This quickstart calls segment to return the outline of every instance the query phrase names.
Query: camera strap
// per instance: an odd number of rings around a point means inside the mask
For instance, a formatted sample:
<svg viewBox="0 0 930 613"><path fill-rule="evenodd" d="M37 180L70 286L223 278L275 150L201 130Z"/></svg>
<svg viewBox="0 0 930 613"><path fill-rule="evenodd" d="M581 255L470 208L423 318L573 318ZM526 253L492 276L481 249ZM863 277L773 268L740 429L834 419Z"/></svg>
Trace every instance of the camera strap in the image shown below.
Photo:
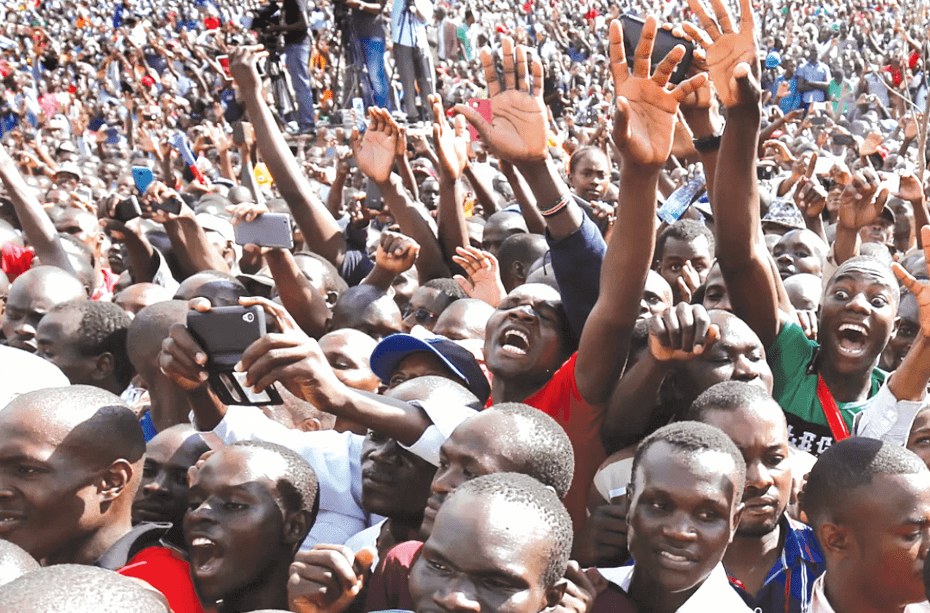
<svg viewBox="0 0 930 613"><path fill-rule="evenodd" d="M831 393L827 387L821 375L818 374L817 393L824 415L836 442L850 437L850 433L848 427L843 419L837 404Z"/></svg>

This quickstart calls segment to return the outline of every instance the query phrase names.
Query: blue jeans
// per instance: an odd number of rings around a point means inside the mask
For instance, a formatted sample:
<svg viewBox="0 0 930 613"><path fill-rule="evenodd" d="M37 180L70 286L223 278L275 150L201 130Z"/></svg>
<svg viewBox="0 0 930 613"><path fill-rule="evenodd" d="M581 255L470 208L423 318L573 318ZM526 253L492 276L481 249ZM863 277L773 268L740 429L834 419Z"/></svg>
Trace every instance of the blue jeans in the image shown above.
<svg viewBox="0 0 930 613"><path fill-rule="evenodd" d="M389 108L388 96L389 88L384 62L385 38L360 38L359 41L367 68L372 87L373 102L376 107Z"/></svg>
<svg viewBox="0 0 930 613"><path fill-rule="evenodd" d="M315 127L314 104L308 66L311 47L311 40L309 35L303 42L287 45L284 50L286 66L290 75L298 106L298 117L297 122L300 129L311 129Z"/></svg>

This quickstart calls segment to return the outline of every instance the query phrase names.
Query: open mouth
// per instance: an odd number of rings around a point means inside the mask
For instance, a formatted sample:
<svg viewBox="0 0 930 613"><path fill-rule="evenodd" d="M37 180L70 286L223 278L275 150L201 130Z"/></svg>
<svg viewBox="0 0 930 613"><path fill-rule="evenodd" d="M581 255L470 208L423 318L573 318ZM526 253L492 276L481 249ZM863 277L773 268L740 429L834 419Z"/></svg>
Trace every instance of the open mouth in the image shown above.
<svg viewBox="0 0 930 613"><path fill-rule="evenodd" d="M506 353L517 356L525 356L529 348L529 338L525 333L519 330L511 329L504 333L501 348Z"/></svg>
<svg viewBox="0 0 930 613"><path fill-rule="evenodd" d="M188 549L188 556L191 567L198 576L203 576L213 574L219 567L222 564L223 558L220 546L214 541L205 537L196 537L191 540Z"/></svg>
<svg viewBox="0 0 930 613"><path fill-rule="evenodd" d="M0 512L0 534L7 533L16 528L24 518L22 516L14 513L4 512Z"/></svg>
<svg viewBox="0 0 930 613"><path fill-rule="evenodd" d="M859 357L865 353L868 339L868 330L863 326L858 324L846 323L840 326L837 333L837 342L840 352L850 357Z"/></svg>
<svg viewBox="0 0 930 613"><path fill-rule="evenodd" d="M669 568L675 569L688 568L694 565L695 561L691 556L666 550L657 550L657 556L661 564Z"/></svg>

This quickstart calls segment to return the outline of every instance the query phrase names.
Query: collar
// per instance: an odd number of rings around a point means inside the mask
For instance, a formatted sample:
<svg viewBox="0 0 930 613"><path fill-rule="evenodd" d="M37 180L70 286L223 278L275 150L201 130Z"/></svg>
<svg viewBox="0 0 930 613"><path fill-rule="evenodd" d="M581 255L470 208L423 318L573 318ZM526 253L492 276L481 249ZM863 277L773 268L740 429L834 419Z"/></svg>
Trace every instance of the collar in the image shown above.
<svg viewBox="0 0 930 613"><path fill-rule="evenodd" d="M163 546L161 540L172 526L170 523L146 523L139 524L109 547L93 565L105 569L114 571L126 565L142 550L154 546Z"/></svg>
<svg viewBox="0 0 930 613"><path fill-rule="evenodd" d="M830 604L825 593L825 580L826 572L819 577L815 581L812 588L812 594L809 613L836 613ZM905 607L903 613L925 613L930 612L930 603L925 602L909 604Z"/></svg>
<svg viewBox="0 0 930 613"><path fill-rule="evenodd" d="M711 572L700 586L684 604L675 613L704 613L711 611L733 613L748 613L750 610L730 584L722 564L720 562ZM599 574L628 593L635 567L635 563L630 566L616 568L598 569Z"/></svg>
<svg viewBox="0 0 930 613"><path fill-rule="evenodd" d="M784 542L782 559L788 567L795 565L799 558L806 563L820 565L824 564L822 553L811 528L805 524L791 518L785 513L779 523L784 535Z"/></svg>

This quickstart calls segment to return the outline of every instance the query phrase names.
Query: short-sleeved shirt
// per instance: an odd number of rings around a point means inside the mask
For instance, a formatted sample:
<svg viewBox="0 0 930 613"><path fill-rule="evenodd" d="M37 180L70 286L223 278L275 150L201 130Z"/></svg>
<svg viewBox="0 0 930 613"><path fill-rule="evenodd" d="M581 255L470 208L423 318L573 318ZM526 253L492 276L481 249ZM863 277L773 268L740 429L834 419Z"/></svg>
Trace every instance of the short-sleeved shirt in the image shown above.
<svg viewBox="0 0 930 613"><path fill-rule="evenodd" d="M580 396L575 375L577 352L558 370L543 388L523 402L542 411L557 421L566 432L572 444L575 456L574 476L570 490L563 501L572 518L576 533L585 522L587 510L586 504L588 491L598 469L606 456L600 436L605 408L590 405Z"/></svg>
<svg viewBox="0 0 930 613"><path fill-rule="evenodd" d="M773 396L785 412L788 424L789 440L792 446L818 456L831 446L834 440L817 394L818 375L811 365L819 348L817 343L808 339L798 324L786 323L773 344L767 351L768 360L774 379ZM850 432L854 432L854 417L864 409L865 401L837 403L840 413ZM880 368L873 368L869 398L878 392L887 375Z"/></svg>

